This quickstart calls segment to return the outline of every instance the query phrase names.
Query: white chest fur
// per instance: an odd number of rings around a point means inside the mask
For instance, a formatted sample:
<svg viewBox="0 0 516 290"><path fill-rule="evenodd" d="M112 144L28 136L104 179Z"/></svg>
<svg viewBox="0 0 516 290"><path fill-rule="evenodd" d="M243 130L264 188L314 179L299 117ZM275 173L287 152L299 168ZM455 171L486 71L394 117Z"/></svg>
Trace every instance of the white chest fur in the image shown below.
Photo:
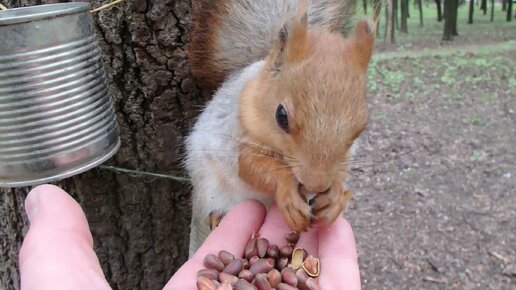
<svg viewBox="0 0 516 290"><path fill-rule="evenodd" d="M260 200L266 204L270 203L270 198L256 191L239 178L238 170L238 145L243 136L239 123L239 115L238 106L241 92L248 81L258 74L263 65L263 60L250 65L239 74L231 76L217 92L199 117L191 133L186 140L186 154L185 165L191 179L193 187L192 196L192 219L190 243L190 255L197 249L204 240L209 232L208 217L210 213L222 214L226 212L237 203L243 200L252 198Z"/></svg>

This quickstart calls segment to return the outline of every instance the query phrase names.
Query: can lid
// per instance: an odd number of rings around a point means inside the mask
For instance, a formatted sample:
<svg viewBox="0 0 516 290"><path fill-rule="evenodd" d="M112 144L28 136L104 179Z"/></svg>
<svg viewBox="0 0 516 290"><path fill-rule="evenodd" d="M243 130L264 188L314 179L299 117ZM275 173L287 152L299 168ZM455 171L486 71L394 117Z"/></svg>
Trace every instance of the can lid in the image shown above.
<svg viewBox="0 0 516 290"><path fill-rule="evenodd" d="M8 25L27 22L52 18L85 12L90 10L90 4L87 2L70 2L68 3L50 4L38 5L9 9L0 11L0 26Z"/></svg>

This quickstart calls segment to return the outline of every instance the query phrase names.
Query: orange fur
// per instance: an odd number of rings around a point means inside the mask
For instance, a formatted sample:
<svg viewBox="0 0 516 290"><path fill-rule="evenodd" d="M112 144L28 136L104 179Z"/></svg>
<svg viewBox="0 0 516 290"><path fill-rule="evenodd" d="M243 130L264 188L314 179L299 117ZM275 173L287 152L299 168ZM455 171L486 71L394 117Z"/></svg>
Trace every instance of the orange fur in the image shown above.
<svg viewBox="0 0 516 290"><path fill-rule="evenodd" d="M259 0L255 1L243 0L198 0L193 2L192 25L189 30L190 42L188 46L188 53L192 75L199 87L205 92L210 94L215 92L230 74L241 70L251 63L258 61L266 57L271 47L271 39L274 33L279 18L288 17L294 13L292 4L297 0ZM301 21L308 22L310 26L323 27L329 30L344 33L348 32L348 23L354 10L354 1L348 0L311 0L309 4L311 8L309 17L295 19ZM307 0L298 0L298 14L306 12ZM293 52L299 53L303 50L298 46ZM298 32L293 31L293 36ZM299 37L294 37L294 42Z"/></svg>
<svg viewBox="0 0 516 290"><path fill-rule="evenodd" d="M224 17L227 17L227 12L224 8L230 2L227 0L200 0L195 3L193 13L195 18L190 29L190 34L191 42L188 46L187 52L193 77L200 88L211 94L220 86L229 71L220 66L216 60L216 50L214 49L217 45L218 40L215 31L218 31L223 21Z"/></svg>
<svg viewBox="0 0 516 290"><path fill-rule="evenodd" d="M282 212L288 224L293 230L300 231L308 227L312 218L311 208L301 194L295 194L298 190L298 183L291 171L273 152L266 152L244 142L240 146L239 166L240 168L239 176L252 186L259 189L262 193L275 195L276 202L279 208Z"/></svg>
<svg viewBox="0 0 516 290"><path fill-rule="evenodd" d="M286 42L277 41L266 61L265 67L258 76L247 85L241 94L240 113L240 122L245 134L253 143L240 147L240 176L250 184L263 192L274 192L276 201L291 228L295 230L303 230L311 223L312 213L316 221L332 223L343 210L351 194L342 185L348 170L346 161L350 147L366 126L368 117L365 95L366 89L366 75L374 44L374 34L366 22L358 22L354 36L344 39L341 35L317 28L309 29L302 18L307 16L298 14ZM284 132L275 122L275 110L281 103L288 113L289 133ZM300 195L299 188L301 183L308 191L320 193L316 196L312 212ZM270 154L280 157L264 157L262 153L248 154L254 147L268 148Z"/></svg>

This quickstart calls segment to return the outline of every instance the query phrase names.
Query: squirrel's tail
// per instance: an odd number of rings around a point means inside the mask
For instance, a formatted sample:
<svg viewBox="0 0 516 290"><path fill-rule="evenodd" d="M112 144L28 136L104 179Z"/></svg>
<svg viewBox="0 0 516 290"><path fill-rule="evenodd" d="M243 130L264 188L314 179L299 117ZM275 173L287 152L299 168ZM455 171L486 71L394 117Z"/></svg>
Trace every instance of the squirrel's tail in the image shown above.
<svg viewBox="0 0 516 290"><path fill-rule="evenodd" d="M193 76L200 87L208 92L212 92L218 88L229 74L242 69L252 63L266 57L273 41L275 32L296 13L297 0L200 0L194 8L194 15L189 52L190 63ZM339 31L346 35L354 9L354 0L309 0L307 9L309 25L326 27L332 31ZM301 0L300 4L307 1Z"/></svg>

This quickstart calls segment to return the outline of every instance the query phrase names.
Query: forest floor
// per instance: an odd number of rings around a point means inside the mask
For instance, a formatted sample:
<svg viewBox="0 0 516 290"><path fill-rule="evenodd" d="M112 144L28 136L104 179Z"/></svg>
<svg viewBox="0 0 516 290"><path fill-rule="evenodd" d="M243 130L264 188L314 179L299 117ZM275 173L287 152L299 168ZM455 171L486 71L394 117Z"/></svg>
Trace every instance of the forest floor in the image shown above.
<svg viewBox="0 0 516 290"><path fill-rule="evenodd" d="M507 24L501 23L464 29L468 24L459 24L459 38L441 47L437 30L425 34L417 32L421 37L400 37L401 48L379 46L380 53L376 55L370 67L368 97L370 112L370 122L363 138L362 150L354 159L363 165L353 168L350 181L354 196L346 215L354 230L358 249L363 289L516 289L516 23ZM434 35L432 42L424 35ZM427 53L420 48L429 46ZM479 18L488 18L477 13Z"/></svg>

